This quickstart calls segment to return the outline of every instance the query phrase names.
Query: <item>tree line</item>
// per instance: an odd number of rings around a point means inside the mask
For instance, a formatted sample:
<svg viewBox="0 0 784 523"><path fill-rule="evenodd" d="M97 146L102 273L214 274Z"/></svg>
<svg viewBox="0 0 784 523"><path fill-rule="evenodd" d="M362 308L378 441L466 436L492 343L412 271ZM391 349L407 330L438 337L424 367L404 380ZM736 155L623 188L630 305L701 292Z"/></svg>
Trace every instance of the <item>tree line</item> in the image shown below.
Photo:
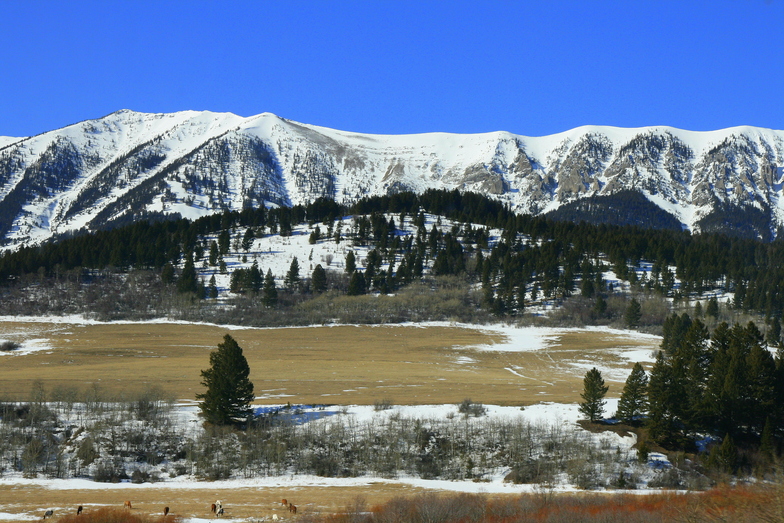
<svg viewBox="0 0 784 523"><path fill-rule="evenodd" d="M758 473L763 476L771 471L781 453L782 437L784 433L784 349L779 343L774 356L760 331L752 321L746 325L719 323L710 333L706 325L685 313L671 315L665 322L661 348L648 376L639 363L635 365L625 384L615 417L626 423L645 427L650 438L667 449L697 452L702 446L712 448L711 452L703 456L705 465L727 473ZM599 371L594 368L585 375L580 412L592 422L601 420L604 413L604 396L608 389Z"/></svg>

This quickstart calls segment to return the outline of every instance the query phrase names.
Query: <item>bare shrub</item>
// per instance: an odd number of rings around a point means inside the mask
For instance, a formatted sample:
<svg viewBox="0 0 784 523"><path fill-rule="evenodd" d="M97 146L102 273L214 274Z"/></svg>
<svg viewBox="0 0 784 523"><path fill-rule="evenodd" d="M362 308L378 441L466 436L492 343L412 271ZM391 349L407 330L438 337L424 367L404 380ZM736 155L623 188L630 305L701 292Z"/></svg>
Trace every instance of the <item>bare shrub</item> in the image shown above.
<svg viewBox="0 0 784 523"><path fill-rule="evenodd" d="M4 342L0 342L0 351L5 352L11 352L19 349L22 346L18 343L13 341L2 341Z"/></svg>
<svg viewBox="0 0 784 523"><path fill-rule="evenodd" d="M486 414L487 409L480 403L475 403L469 398L465 398L458 406L458 411L466 417L480 417Z"/></svg>
<svg viewBox="0 0 784 523"><path fill-rule="evenodd" d="M377 400L374 403L374 410L379 411L388 410L392 408L393 404L392 400L388 398Z"/></svg>
<svg viewBox="0 0 784 523"><path fill-rule="evenodd" d="M94 481L108 483L119 483L121 480L129 478L128 477L123 468L107 462L97 464L93 476Z"/></svg>

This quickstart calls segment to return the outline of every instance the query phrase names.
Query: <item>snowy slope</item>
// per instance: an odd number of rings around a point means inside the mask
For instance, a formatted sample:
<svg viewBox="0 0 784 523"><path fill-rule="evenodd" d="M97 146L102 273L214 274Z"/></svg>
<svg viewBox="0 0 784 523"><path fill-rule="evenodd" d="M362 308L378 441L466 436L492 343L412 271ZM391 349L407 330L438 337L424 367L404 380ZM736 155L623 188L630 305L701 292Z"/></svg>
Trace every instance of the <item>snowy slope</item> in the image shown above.
<svg viewBox="0 0 784 523"><path fill-rule="evenodd" d="M0 136L0 149L10 144L19 140L21 140L21 138L10 137L4 136Z"/></svg>
<svg viewBox="0 0 784 523"><path fill-rule="evenodd" d="M178 214L190 218L247 206L300 204L325 195L346 203L365 196L408 190L420 192L432 187L479 192L504 201L520 212L542 213L588 196L613 194L626 189L639 191L690 229L698 229L700 220L723 206L752 206L769 218L771 231L784 223L784 202L781 197L784 159L784 132L743 126L710 132L695 132L665 127L627 129L589 125L546 137L526 137L503 132L467 135L436 133L413 135L372 135L347 132L292 122L267 113L245 118L233 114L189 111L169 114L148 114L122 110L99 119L91 120L29 138L0 138L0 233L10 247L39 242L70 231L98 228L152 214Z"/></svg>

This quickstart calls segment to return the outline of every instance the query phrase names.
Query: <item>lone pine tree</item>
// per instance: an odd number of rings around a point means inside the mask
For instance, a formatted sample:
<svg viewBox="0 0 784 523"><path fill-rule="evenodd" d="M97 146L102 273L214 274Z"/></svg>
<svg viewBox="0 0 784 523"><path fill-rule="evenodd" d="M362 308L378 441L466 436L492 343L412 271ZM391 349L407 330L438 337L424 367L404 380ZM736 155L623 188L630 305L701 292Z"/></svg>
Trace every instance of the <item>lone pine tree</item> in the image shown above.
<svg viewBox="0 0 784 523"><path fill-rule="evenodd" d="M199 406L203 418L209 423L216 425L230 425L247 419L253 413L250 404L254 397L254 385L249 379L249 366L241 348L233 338L227 334L224 339L210 355L210 369L201 371L202 383L207 389L206 393L196 395L196 398L202 400Z"/></svg>
<svg viewBox="0 0 784 523"><path fill-rule="evenodd" d="M586 373L584 380L584 391L581 395L584 401L579 407L579 412L586 416L592 422L600 419L604 412L604 406L605 402L603 399L609 388L605 383L600 371L594 367Z"/></svg>

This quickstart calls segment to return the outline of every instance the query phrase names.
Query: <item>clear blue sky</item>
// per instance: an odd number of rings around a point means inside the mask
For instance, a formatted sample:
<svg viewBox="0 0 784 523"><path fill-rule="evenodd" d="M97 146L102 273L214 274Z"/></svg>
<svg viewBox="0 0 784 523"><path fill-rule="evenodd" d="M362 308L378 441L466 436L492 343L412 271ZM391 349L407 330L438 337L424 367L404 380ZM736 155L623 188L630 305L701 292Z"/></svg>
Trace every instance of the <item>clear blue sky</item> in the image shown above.
<svg viewBox="0 0 784 523"><path fill-rule="evenodd" d="M693 130L712 130L741 124L784 129L784 0L482 1L377 0L261 1L80 0L76 1L0 0L0 135L25 137L125 108L145 112L170 112L189 109L233 112L245 116L268 111L293 120L350 131L390 134L438 131L464 133L504 130L530 136L551 134L589 123L627 127L667 125Z"/></svg>

